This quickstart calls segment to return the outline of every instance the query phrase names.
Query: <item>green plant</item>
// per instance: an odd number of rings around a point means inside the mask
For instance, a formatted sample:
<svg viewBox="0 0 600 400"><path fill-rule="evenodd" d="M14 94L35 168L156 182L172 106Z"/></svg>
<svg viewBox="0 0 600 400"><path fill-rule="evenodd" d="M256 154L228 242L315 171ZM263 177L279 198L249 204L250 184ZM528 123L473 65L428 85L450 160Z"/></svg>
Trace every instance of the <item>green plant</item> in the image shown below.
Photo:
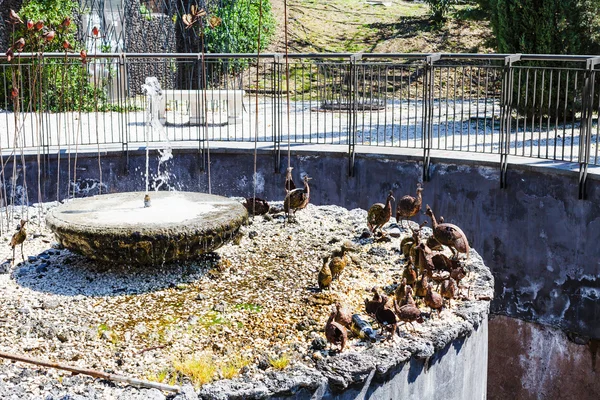
<svg viewBox="0 0 600 400"><path fill-rule="evenodd" d="M289 357L284 354L279 357L275 358L269 358L269 362L272 367L278 370L282 370L286 368L289 365L290 361Z"/></svg>
<svg viewBox="0 0 600 400"><path fill-rule="evenodd" d="M12 61L16 68L3 70L0 74L0 78L10 82L19 82L18 87L24 111L61 111L74 110L91 111L100 103L104 103L106 99L101 80L97 80L100 85L94 86L89 82L86 69L80 60L66 59L34 59L23 61L18 57L19 51L38 53L76 51L77 46L75 35L75 27L70 18L77 7L77 2L70 0L30 0L25 2L18 13L24 22L15 24L11 36L11 44L22 40L23 47L11 46L16 56ZM6 96L10 88L4 85L0 87L0 96Z"/></svg>
<svg viewBox="0 0 600 400"><path fill-rule="evenodd" d="M425 0L425 2L429 7L433 21L440 22L444 20L449 11L451 6L456 1L452 0Z"/></svg>
<svg viewBox="0 0 600 400"><path fill-rule="evenodd" d="M235 304L234 308L240 310L254 312L254 313L262 311L262 306L256 304L248 303L240 303L236 305Z"/></svg>
<svg viewBox="0 0 600 400"><path fill-rule="evenodd" d="M497 50L501 53L577 54L598 54L600 50L600 2L589 0L549 0L543 1L521 0L480 0L480 5L489 4L491 24L496 38ZM542 83L539 75L536 84L522 85L519 93L517 83L514 89L513 102L520 98L519 111L526 116L548 114L554 117L570 117L576 114L581 105L581 88L577 88L572 80L566 84L567 73L562 73L560 78L556 77L553 83L554 87L566 88L566 93L553 102L553 107L533 104L534 90L537 91L537 100L542 94L547 97L551 90L549 78ZM526 64L521 62L517 65L548 66L548 63L530 62ZM530 102L525 104L526 95ZM581 68L582 64L574 65ZM532 69L530 75L534 73Z"/></svg>
<svg viewBox="0 0 600 400"><path fill-rule="evenodd" d="M139 7L140 13L147 21L151 21L152 20L151 11L147 8L145 4L140 4L140 9Z"/></svg>
<svg viewBox="0 0 600 400"><path fill-rule="evenodd" d="M206 39L206 51L212 53L252 53L266 48L275 32L275 21L271 9L271 4L269 0L224 0L221 6L216 12L221 20L221 24L213 29L205 27L204 32ZM231 60L228 65L230 70L238 68L245 68L248 64L249 60ZM259 44L259 31L260 33L260 47Z"/></svg>

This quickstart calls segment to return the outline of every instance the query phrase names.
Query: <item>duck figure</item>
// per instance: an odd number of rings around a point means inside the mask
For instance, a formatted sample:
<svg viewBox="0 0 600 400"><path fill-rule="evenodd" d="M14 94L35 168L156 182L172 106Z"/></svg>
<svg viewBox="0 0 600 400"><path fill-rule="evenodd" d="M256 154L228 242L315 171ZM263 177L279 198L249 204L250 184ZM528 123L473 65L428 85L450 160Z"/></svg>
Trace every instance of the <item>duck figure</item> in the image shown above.
<svg viewBox="0 0 600 400"><path fill-rule="evenodd" d="M369 208L367 218L367 222L369 230L373 233L378 229L380 229L383 235L382 227L388 222L391 217L392 209L391 202L396 200L395 199L391 190L387 197L385 205L381 203L375 203Z"/></svg>
<svg viewBox="0 0 600 400"><path fill-rule="evenodd" d="M303 180L304 188L297 188L290 191L287 194L284 201L284 210L287 215L289 221L290 217L290 210L295 220L295 212L300 209L304 209L308 205L310 198L310 188L308 182L311 178L307 175L305 175Z"/></svg>
<svg viewBox="0 0 600 400"><path fill-rule="evenodd" d="M409 220L413 217L418 214L421 209L422 203L422 194L423 189L420 183L418 183L416 191L416 197L408 195L403 196L397 203L396 214L396 218L397 222L401 222L403 227L404 220Z"/></svg>
<svg viewBox="0 0 600 400"><path fill-rule="evenodd" d="M448 223L442 223L438 224L434 215L428 204L426 207L426 213L431 219L434 238L440 243L449 247L452 251L456 259L459 253L465 253L468 259L470 249L468 241L465 234L463 232L458 226Z"/></svg>
<svg viewBox="0 0 600 400"><path fill-rule="evenodd" d="M255 197L245 198L243 205L247 210L250 215L264 215L268 213L270 209L270 207L267 201L261 198Z"/></svg>
<svg viewBox="0 0 600 400"><path fill-rule="evenodd" d="M347 340L347 332L346 328L342 325L334 321L335 318L338 313L336 305L335 307L334 305L325 327L325 335L328 342L332 345L339 345L340 347L339 351L342 352L346 346Z"/></svg>
<svg viewBox="0 0 600 400"><path fill-rule="evenodd" d="M19 228L17 232L12 236L10 243L11 249L12 247L13 255L12 259L14 263L15 257L15 247L20 244L23 261L25 261L24 257L23 248L23 244L25 240L27 235L25 225L29 221L25 219L21 219Z"/></svg>

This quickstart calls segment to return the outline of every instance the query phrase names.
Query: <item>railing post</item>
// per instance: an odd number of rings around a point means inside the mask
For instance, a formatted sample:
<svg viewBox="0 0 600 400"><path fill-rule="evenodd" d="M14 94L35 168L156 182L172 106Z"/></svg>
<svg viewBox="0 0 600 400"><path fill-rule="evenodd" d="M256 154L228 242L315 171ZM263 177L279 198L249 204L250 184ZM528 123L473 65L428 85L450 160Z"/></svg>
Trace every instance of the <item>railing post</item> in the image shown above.
<svg viewBox="0 0 600 400"><path fill-rule="evenodd" d="M355 151L357 135L357 123L358 101L358 79L357 62L362 59L362 54L354 54L350 56L350 93L349 93L351 108L349 112L350 128L348 134L348 155L349 159L348 170L348 177L355 177L355 157L356 151Z"/></svg>
<svg viewBox="0 0 600 400"><path fill-rule="evenodd" d="M281 73L281 66L284 61L284 55L278 53L274 55L272 77L274 97L273 98L273 113L272 120L274 156L274 172L277 174L281 173L281 151L282 129L282 116L281 114L283 109L282 104L282 81L284 78Z"/></svg>
<svg viewBox="0 0 600 400"><path fill-rule="evenodd" d="M127 96L124 89L126 88L121 84L125 82L127 67L127 59L125 53L120 53L118 61L118 72L116 76L118 81L117 92L119 106L121 103L121 98L125 99L125 103L124 112L119 113L121 139L122 145L122 151L126 161L124 167L124 173L128 175L130 165L129 161L127 120L126 122L125 119L128 113L127 106Z"/></svg>
<svg viewBox="0 0 600 400"><path fill-rule="evenodd" d="M202 67L202 54L198 52L196 60L196 66L198 73L198 101L196 106L200 108L196 111L201 116L200 121L203 121L198 127L198 151L200 163L199 168L200 172L206 171L208 162L206 154L206 147L205 138L203 134L208 128L208 121L206 117L205 108L209 106L205 103L202 91L207 89L204 86L204 70ZM193 82L191 82L192 87L189 89L193 89ZM201 125L206 125L206 128L205 128Z"/></svg>
<svg viewBox="0 0 600 400"><path fill-rule="evenodd" d="M579 152L578 158L580 169L579 167L578 199L587 199L587 177L590 154L592 130L592 119L594 99L595 68L600 62L600 56L587 59L586 64L585 79L584 83L582 105L582 113Z"/></svg>
<svg viewBox="0 0 600 400"><path fill-rule="evenodd" d="M521 54L514 54L509 56L505 57L504 62L500 111L501 112L500 121L500 184L501 188L507 188L507 174L508 158L510 146L511 117L514 85L514 72L513 63L518 62L521 58Z"/></svg>
<svg viewBox="0 0 600 400"><path fill-rule="evenodd" d="M422 121L423 139L423 181L430 181L430 152L432 140L433 122L434 88L433 64L441 58L441 53L435 53L427 56L425 60L423 86L424 84L423 110Z"/></svg>

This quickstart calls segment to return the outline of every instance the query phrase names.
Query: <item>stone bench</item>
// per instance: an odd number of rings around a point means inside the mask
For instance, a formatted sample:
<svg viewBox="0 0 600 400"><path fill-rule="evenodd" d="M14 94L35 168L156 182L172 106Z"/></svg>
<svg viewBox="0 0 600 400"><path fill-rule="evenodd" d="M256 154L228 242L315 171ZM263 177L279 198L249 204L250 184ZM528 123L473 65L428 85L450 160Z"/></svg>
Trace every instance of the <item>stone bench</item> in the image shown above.
<svg viewBox="0 0 600 400"><path fill-rule="evenodd" d="M203 107L205 94L203 90L163 90L159 112L159 116L161 123L189 124L204 124L203 113L204 115ZM244 90L228 90L210 89L206 91L207 111L208 124L233 124L242 121L243 102Z"/></svg>

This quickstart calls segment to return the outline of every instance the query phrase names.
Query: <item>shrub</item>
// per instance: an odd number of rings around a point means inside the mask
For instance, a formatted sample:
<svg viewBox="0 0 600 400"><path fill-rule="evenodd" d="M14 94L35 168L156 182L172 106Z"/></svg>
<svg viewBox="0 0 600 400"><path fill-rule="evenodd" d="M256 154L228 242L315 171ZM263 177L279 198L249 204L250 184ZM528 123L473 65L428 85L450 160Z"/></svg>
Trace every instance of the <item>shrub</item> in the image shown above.
<svg viewBox="0 0 600 400"><path fill-rule="evenodd" d="M14 76L22 101L21 110L38 110L55 111L78 110L91 111L107 97L103 90L90 84L87 71L79 60L45 59L40 63L39 59L21 60L15 51L16 58L12 62L14 67L4 69L1 78L6 82L12 82ZM67 41L72 47L71 51L79 52L80 47L75 38L75 22L67 26L62 24L66 17L71 18L78 5L75 0L27 0L18 12L24 23L16 25L11 33L11 44L21 37L25 39L24 52L64 52L63 42ZM43 21L44 29L27 28L27 21ZM53 40L49 41L44 40L43 33L53 30L56 34ZM0 96L6 97L11 88L4 84L0 89Z"/></svg>
<svg viewBox="0 0 600 400"><path fill-rule="evenodd" d="M501 53L566 54L598 54L600 50L600 2L591 0L479 0L480 7L488 6L492 28L496 38L497 50ZM581 88L576 88L571 80L567 85L566 78L567 73L560 75L560 82L556 76L553 85L556 94L556 87L567 88L567 93L554 101L551 108L546 105L532 104L532 100L537 92L537 98L547 97L551 90L549 79L537 84L537 89L531 83L527 86L522 85L519 93L516 83L513 97L522 99L518 111L524 116L545 115L561 118L571 118L581 109ZM532 66L550 66L550 63L530 62L517 64ZM581 63L569 65L562 62L561 66L583 67ZM525 97L529 99L529 104L523 105Z"/></svg>
<svg viewBox="0 0 600 400"><path fill-rule="evenodd" d="M525 0L484 0L489 6L492 27L496 37L498 51L509 53L574 54L597 54L600 48L600 2L589 0L547 0L543 1Z"/></svg>
<svg viewBox="0 0 600 400"><path fill-rule="evenodd" d="M260 50L265 49L274 34L275 22L271 10L270 0L262 0L262 19L260 15L260 6L261 0L224 0L215 12L222 20L221 25L214 29L206 28L206 48L209 53L252 53L258 51L259 20L260 18ZM231 64L244 67L249 63L245 60L235 60Z"/></svg>
<svg viewBox="0 0 600 400"><path fill-rule="evenodd" d="M433 20L439 22L444 21L445 17L449 11L451 6L455 1L451 0L425 0L429 7Z"/></svg>

